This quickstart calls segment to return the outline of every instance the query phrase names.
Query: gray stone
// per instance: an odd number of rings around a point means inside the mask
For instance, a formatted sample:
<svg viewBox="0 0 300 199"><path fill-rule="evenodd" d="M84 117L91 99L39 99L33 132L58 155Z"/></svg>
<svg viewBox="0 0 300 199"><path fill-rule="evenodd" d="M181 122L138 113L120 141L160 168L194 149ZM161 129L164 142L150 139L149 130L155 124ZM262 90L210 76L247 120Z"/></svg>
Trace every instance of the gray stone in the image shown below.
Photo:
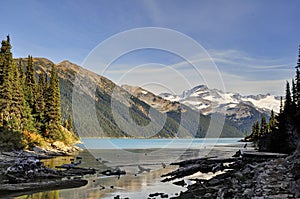
<svg viewBox="0 0 300 199"><path fill-rule="evenodd" d="M251 189L245 189L245 191L243 193L243 197L249 198L253 196L253 190Z"/></svg>
<svg viewBox="0 0 300 199"><path fill-rule="evenodd" d="M245 167L247 168L242 171L244 172L242 173L247 174L251 172L251 169L248 167Z"/></svg>
<svg viewBox="0 0 300 199"><path fill-rule="evenodd" d="M276 195L269 195L268 198L273 199L281 199L293 197L291 194L278 194Z"/></svg>
<svg viewBox="0 0 300 199"><path fill-rule="evenodd" d="M209 198L213 197L212 196L212 194L210 193L206 193L204 196L204 197Z"/></svg>
<svg viewBox="0 0 300 199"><path fill-rule="evenodd" d="M207 183L212 186L216 185L220 182L218 181L220 180L214 179L211 180Z"/></svg>

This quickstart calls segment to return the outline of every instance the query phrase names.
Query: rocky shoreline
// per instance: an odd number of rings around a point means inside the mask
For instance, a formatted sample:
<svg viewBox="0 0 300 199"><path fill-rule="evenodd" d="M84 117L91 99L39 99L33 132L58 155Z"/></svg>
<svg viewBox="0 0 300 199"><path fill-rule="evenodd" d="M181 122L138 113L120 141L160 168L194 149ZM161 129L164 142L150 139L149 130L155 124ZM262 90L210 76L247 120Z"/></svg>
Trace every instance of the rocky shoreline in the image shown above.
<svg viewBox="0 0 300 199"><path fill-rule="evenodd" d="M243 154L237 153L235 157L222 159L215 157L207 157L172 163L174 165L179 165L178 169L162 176L162 182L170 181L177 185L186 187L187 191L174 194L172 197L162 192L150 194L148 198L178 198L182 199L199 198L251 198L255 199L264 198L300 198L300 147L293 154L287 157L280 154L260 153L253 151ZM58 189L73 188L84 186L88 183L82 177L87 174L92 174L98 172L94 169L88 168L81 168L76 165L81 163L80 157L72 158L75 161L70 164L64 164L58 167L59 169L45 167L39 160L42 159L56 156L60 154L67 154L72 150L64 151L57 153L43 149L36 149L33 151L25 151L3 152L0 156L0 198L4 198L18 196L42 191L46 191ZM209 180L192 178L191 180L196 183L187 186L184 178L200 171L202 173L215 173L219 174ZM116 175L124 175L108 169L105 173L109 171ZM116 171L121 173L121 170Z"/></svg>
<svg viewBox="0 0 300 199"><path fill-rule="evenodd" d="M256 157L245 157L237 158L231 166L230 170L227 171L208 180L197 179L196 183L187 187L187 191L183 192L178 196L173 198L183 199L198 198L251 198L255 199L264 198L274 199L291 198L300 198L300 152L299 147L294 154L287 157L276 158Z"/></svg>
<svg viewBox="0 0 300 199"><path fill-rule="evenodd" d="M60 189L75 188L84 186L89 182L82 177L88 174L95 174L97 170L90 168L83 168L76 166L82 162L80 161L69 164L64 164L59 169L46 167L40 159L49 159L58 156L64 156L73 155L82 149L75 146L66 146L56 142L56 145L52 145L51 147L43 148L34 147L32 151L24 150L19 151L1 152L0 155L0 198L13 197L36 192ZM76 158L80 160L80 157Z"/></svg>

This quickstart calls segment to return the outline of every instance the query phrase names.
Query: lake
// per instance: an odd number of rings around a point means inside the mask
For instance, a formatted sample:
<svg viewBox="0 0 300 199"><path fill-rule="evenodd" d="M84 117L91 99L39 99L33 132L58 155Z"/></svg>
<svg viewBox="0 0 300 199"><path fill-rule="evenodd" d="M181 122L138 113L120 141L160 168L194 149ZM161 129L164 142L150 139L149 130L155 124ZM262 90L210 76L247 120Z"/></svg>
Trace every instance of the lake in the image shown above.
<svg viewBox="0 0 300 199"><path fill-rule="evenodd" d="M82 158L82 167L89 167L96 168L102 171L108 168L119 168L126 171L126 175L119 178L114 176L104 176L99 173L95 175L84 177L90 182L85 187L37 193L16 198L39 199L78 199L83 198L87 199L110 198L119 195L123 198L127 197L135 199L148 198L149 193L161 192L168 193L170 198L176 195L187 188L174 185L170 182L166 183L161 182L162 178L160 176L176 169L178 167L169 165L172 162L208 156L227 157L231 157L237 150L242 148L244 143L238 142L239 138L226 138L214 139L210 138L204 139L110 139L82 138L83 145L79 145L86 149L78 154ZM45 160L45 164L52 167L66 163L70 163L72 157L58 157L50 160ZM206 174L198 173L190 178L196 177L209 178L213 174ZM140 173L139 166L151 170L147 172ZM189 178L185 178L186 183L192 183ZM163 168L164 164L168 166Z"/></svg>

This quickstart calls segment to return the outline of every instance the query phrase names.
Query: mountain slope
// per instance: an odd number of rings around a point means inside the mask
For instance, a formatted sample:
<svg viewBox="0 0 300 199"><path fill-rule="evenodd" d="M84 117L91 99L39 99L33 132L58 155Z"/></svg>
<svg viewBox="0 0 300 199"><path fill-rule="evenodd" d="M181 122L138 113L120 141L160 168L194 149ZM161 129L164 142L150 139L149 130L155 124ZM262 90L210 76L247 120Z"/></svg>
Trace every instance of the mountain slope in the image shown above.
<svg viewBox="0 0 300 199"><path fill-rule="evenodd" d="M186 105L190 107L195 110L199 110L203 114L208 115L214 113L219 113L224 115L238 128L243 131L251 129L253 122L260 119L262 115L269 117L271 110L274 110L275 112L279 112L280 98L269 94L263 95L256 95L243 96L237 93L226 93L216 89L210 89L203 85L199 85L189 90L183 91L182 95L174 95L167 93L163 93L158 95L165 99L174 102L178 102Z"/></svg>
<svg viewBox="0 0 300 199"><path fill-rule="evenodd" d="M170 104L168 108L160 107L152 107L146 102L122 88L118 86L108 79L102 76L96 74L68 61L64 61L56 65L59 73L62 111L63 118L68 118L70 114L74 114L75 130L83 137L176 137L181 138L196 137L204 137L210 122L210 117L201 115L200 124L199 123L199 113L194 111L187 106L183 111L178 103L174 102ZM45 72L49 75L53 62L44 58L34 58L34 63L37 73ZM241 133L234 127L226 123L222 136L230 137L235 136L241 137ZM128 111L134 123L134 124L128 123L128 118L122 113ZM75 87L73 83L76 82L76 78L80 80L80 84ZM23 58L21 61L23 66L26 65L27 59ZM144 131L143 127L147 127L149 131ZM75 102L73 95L77 96ZM92 85L96 85L93 91ZM95 109L95 114L92 113Z"/></svg>

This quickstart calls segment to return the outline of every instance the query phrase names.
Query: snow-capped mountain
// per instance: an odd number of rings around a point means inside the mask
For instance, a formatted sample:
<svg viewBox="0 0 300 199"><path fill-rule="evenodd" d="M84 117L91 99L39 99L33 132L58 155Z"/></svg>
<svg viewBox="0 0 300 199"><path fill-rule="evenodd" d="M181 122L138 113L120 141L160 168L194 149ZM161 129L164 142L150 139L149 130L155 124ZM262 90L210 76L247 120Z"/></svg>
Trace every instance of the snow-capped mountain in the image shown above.
<svg viewBox="0 0 300 199"><path fill-rule="evenodd" d="M273 109L277 113L279 112L280 102L280 97L268 94L262 95L255 95L243 96L238 93L225 92L215 89L210 89L204 85L199 85L189 90L185 90L181 95L175 95L167 93L163 93L159 95L163 98L175 102L179 102L188 106L193 109L198 110L202 113L207 115L213 113L217 112L226 115L227 118L236 123L238 127L242 127L242 129L249 129L254 121L260 118L262 114L268 116Z"/></svg>
<svg viewBox="0 0 300 199"><path fill-rule="evenodd" d="M275 112L279 112L280 101L280 97L268 94L264 95L261 94L257 95L253 95L243 96L238 93L225 92L215 89L210 89L204 85L200 85L189 90L185 90L181 95L174 95L167 93L163 93L158 96L160 96L167 100L179 102L188 106L194 109L200 110L202 113L207 114L217 111L218 112L223 112L231 109L237 106L242 103L246 105L251 106L262 112L270 112L272 109Z"/></svg>

